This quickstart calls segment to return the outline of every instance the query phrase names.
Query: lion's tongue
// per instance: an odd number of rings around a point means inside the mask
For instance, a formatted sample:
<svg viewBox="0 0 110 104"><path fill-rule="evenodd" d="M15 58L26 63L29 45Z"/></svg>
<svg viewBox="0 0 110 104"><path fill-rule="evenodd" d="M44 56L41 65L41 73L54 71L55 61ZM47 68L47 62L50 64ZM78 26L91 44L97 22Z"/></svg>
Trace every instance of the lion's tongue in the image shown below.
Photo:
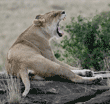
<svg viewBox="0 0 110 104"><path fill-rule="evenodd" d="M58 26L58 29L59 33L64 34L60 29Z"/></svg>

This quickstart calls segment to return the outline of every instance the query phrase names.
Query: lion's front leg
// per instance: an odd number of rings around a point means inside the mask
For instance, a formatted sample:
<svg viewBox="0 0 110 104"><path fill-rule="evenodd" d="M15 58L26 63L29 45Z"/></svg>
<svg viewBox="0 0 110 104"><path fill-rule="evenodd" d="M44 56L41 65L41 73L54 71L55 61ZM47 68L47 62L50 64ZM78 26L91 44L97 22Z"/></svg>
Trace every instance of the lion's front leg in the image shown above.
<svg viewBox="0 0 110 104"><path fill-rule="evenodd" d="M93 77L94 76L94 72L88 69L82 69L74 67L71 66L60 61L56 59L55 58L55 62L65 67L66 67L76 74L82 76L86 77L84 76L89 77Z"/></svg>
<svg viewBox="0 0 110 104"><path fill-rule="evenodd" d="M71 70L81 70L79 68L73 67L67 64L60 61L56 59L55 60L56 63L68 68Z"/></svg>
<svg viewBox="0 0 110 104"><path fill-rule="evenodd" d="M70 70L73 72L78 75L86 77L93 77L94 76L94 72L88 69L83 69L81 70Z"/></svg>

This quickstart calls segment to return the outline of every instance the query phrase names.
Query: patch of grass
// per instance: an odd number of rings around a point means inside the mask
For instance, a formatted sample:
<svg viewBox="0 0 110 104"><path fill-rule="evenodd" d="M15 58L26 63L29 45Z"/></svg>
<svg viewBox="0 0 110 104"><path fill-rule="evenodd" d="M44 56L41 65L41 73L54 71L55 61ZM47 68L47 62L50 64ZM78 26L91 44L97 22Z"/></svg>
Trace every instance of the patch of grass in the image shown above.
<svg viewBox="0 0 110 104"><path fill-rule="evenodd" d="M12 75L10 78L11 78L9 81L7 81L8 86L7 89L8 87L7 92L7 96L8 102L13 103L19 103L21 99L21 95L20 84L20 80L17 78L12 78Z"/></svg>
<svg viewBox="0 0 110 104"><path fill-rule="evenodd" d="M19 104L21 100L21 94L20 83L20 79L18 78L14 78L10 75L11 76L6 75L6 79L7 77L6 82L7 83L3 82L2 81L5 91L6 89L6 94L7 94L5 99L7 99L7 102L11 104L16 104L14 103Z"/></svg>

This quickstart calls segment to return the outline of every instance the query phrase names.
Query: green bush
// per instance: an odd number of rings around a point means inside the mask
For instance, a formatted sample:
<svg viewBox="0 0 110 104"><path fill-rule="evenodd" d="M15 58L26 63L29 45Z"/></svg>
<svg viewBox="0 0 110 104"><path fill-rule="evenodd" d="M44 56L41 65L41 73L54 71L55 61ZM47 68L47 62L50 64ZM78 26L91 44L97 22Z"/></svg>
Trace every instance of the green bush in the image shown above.
<svg viewBox="0 0 110 104"><path fill-rule="evenodd" d="M100 14L95 16L95 17L90 20L91 19L87 19L80 16L77 17L77 19L76 21L73 17L71 20L71 24L70 22L65 28L65 31L69 33L70 37L68 39L66 35L62 41L61 41L60 45L65 51L63 55L66 59L69 57L75 57L80 60L81 65L82 67L87 69L94 68L96 70L104 70L104 61L103 61L105 57L109 55L110 45L110 12L104 12ZM54 53L57 54L56 58L61 58L61 57L60 53ZM70 61L72 61L71 58Z"/></svg>

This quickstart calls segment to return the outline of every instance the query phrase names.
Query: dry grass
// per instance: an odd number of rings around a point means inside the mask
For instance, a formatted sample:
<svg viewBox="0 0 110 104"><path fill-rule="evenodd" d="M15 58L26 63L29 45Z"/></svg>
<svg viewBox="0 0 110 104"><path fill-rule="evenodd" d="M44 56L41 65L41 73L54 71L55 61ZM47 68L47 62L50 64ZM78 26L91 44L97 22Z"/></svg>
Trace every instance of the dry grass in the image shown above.
<svg viewBox="0 0 110 104"><path fill-rule="evenodd" d="M11 104L16 104L14 103L19 104L21 100L21 92L20 83L20 79L16 78L11 77L13 76L7 76L6 74L6 84L5 81L2 81L2 87L1 85L2 89L4 89L5 90L7 94L6 97L6 98L1 102L5 102L4 101L5 100L6 103L6 101L9 102ZM1 104L1 103L0 102L0 104Z"/></svg>
<svg viewBox="0 0 110 104"><path fill-rule="evenodd" d="M8 102L13 103L19 103L21 99L21 93L20 84L20 80L15 78L12 78L12 75L11 78L8 82L7 80L8 85L7 89L8 87L7 92L7 96Z"/></svg>

